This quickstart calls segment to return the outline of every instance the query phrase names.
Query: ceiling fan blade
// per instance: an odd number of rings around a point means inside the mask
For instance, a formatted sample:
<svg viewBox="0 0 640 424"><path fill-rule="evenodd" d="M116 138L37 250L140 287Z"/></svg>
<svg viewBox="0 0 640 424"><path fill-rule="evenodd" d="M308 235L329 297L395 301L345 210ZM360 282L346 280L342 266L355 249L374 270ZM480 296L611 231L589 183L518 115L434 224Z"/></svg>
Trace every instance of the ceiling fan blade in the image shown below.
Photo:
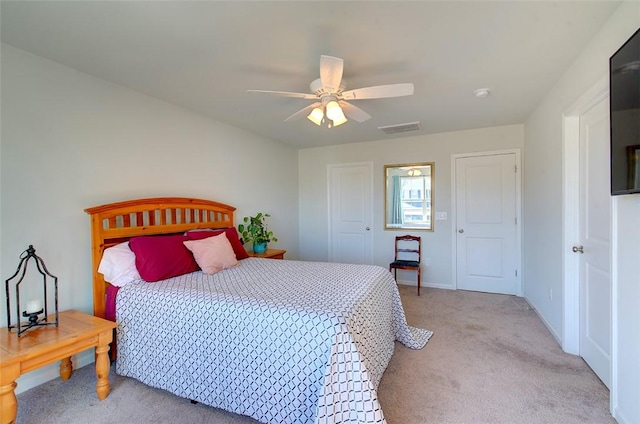
<svg viewBox="0 0 640 424"><path fill-rule="evenodd" d="M358 107L344 101L340 101L339 104L342 108L346 116L358 122L363 122L371 118L369 114Z"/></svg>
<svg viewBox="0 0 640 424"><path fill-rule="evenodd" d="M334 92L338 91L342 79L344 62L343 59L330 56L322 55L320 62L320 78L324 89L329 92Z"/></svg>
<svg viewBox="0 0 640 424"><path fill-rule="evenodd" d="M345 91L341 97L346 100L373 99L405 96L414 94L414 85L411 83L405 83L399 84L384 85L368 87Z"/></svg>
<svg viewBox="0 0 640 424"><path fill-rule="evenodd" d="M319 102L316 102L298 111L292 115L285 119L285 122L299 119L300 118L305 117L316 107L320 106L323 103Z"/></svg>
<svg viewBox="0 0 640 424"><path fill-rule="evenodd" d="M274 91L260 90L247 90L247 93L266 94L281 97L301 98L304 99L316 99L319 97L314 94L299 93L291 92Z"/></svg>

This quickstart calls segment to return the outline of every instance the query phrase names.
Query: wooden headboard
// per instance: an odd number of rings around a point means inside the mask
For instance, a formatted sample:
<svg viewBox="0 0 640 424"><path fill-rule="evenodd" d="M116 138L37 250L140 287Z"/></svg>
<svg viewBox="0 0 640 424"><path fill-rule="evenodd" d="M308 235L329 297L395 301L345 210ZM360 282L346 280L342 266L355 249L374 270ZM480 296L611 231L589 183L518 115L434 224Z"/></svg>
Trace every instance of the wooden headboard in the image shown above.
<svg viewBox="0 0 640 424"><path fill-rule="evenodd" d="M104 249L125 241L136 236L178 233L194 229L211 228L226 228L234 226L233 215L236 208L228 205L212 201L192 198L168 197L164 198L151 198L132 200L102 205L84 209L91 217L93 289L94 316L105 317L105 300L106 284L102 274L97 272Z"/></svg>

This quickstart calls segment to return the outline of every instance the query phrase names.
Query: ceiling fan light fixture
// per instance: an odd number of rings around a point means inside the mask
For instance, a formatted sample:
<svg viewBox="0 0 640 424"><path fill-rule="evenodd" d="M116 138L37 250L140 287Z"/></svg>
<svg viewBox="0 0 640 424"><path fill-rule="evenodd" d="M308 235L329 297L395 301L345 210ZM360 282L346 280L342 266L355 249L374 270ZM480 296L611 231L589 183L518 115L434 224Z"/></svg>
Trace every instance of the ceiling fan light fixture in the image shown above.
<svg viewBox="0 0 640 424"><path fill-rule="evenodd" d="M315 107L307 117L308 119L314 123L319 126L321 125L324 118L324 113L322 109L318 107Z"/></svg>
<svg viewBox="0 0 640 424"><path fill-rule="evenodd" d="M341 108L338 103L334 100L331 101L326 104L326 116L333 121L339 121L345 118L344 114Z"/></svg>
<svg viewBox="0 0 640 424"><path fill-rule="evenodd" d="M333 127L338 126L348 121L347 120L347 119L343 114L342 118L334 120L333 121Z"/></svg>

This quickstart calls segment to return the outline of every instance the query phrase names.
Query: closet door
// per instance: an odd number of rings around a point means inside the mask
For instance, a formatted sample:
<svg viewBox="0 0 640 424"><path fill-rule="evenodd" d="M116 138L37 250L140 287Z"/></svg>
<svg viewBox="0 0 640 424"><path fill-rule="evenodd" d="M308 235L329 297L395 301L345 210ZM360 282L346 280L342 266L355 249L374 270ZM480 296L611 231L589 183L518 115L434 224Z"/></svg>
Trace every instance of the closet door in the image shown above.
<svg viewBox="0 0 640 424"><path fill-rule="evenodd" d="M459 157L455 159L455 183L456 277L457 289L496 293L521 295L519 231L517 180L518 170L515 153L489 154L478 156Z"/></svg>
<svg viewBox="0 0 640 424"><path fill-rule="evenodd" d="M363 163L332 165L328 165L329 221L329 258L330 262L365 264L372 264L373 260L372 238L373 204L372 196L373 190L373 163Z"/></svg>

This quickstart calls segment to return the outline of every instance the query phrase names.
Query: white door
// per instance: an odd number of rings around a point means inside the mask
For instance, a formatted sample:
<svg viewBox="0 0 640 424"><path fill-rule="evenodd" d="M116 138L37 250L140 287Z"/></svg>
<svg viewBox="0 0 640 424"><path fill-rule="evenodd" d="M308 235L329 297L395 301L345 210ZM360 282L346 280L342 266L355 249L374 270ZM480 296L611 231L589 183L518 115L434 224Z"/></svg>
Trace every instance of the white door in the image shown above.
<svg viewBox="0 0 640 424"><path fill-rule="evenodd" d="M608 97L580 116L580 158L579 243L571 249L579 256L580 292L580 354L608 388L610 384L611 309L610 247L611 219L609 144L609 118Z"/></svg>
<svg viewBox="0 0 640 424"><path fill-rule="evenodd" d="M372 264L373 260L372 247L372 223L373 163L359 163L357 164L328 165L329 201L329 258L331 262L345 263Z"/></svg>
<svg viewBox="0 0 640 424"><path fill-rule="evenodd" d="M456 278L457 289L496 293L521 295L519 268L520 257L518 208L518 170L516 153L509 153L455 158L455 182Z"/></svg>

